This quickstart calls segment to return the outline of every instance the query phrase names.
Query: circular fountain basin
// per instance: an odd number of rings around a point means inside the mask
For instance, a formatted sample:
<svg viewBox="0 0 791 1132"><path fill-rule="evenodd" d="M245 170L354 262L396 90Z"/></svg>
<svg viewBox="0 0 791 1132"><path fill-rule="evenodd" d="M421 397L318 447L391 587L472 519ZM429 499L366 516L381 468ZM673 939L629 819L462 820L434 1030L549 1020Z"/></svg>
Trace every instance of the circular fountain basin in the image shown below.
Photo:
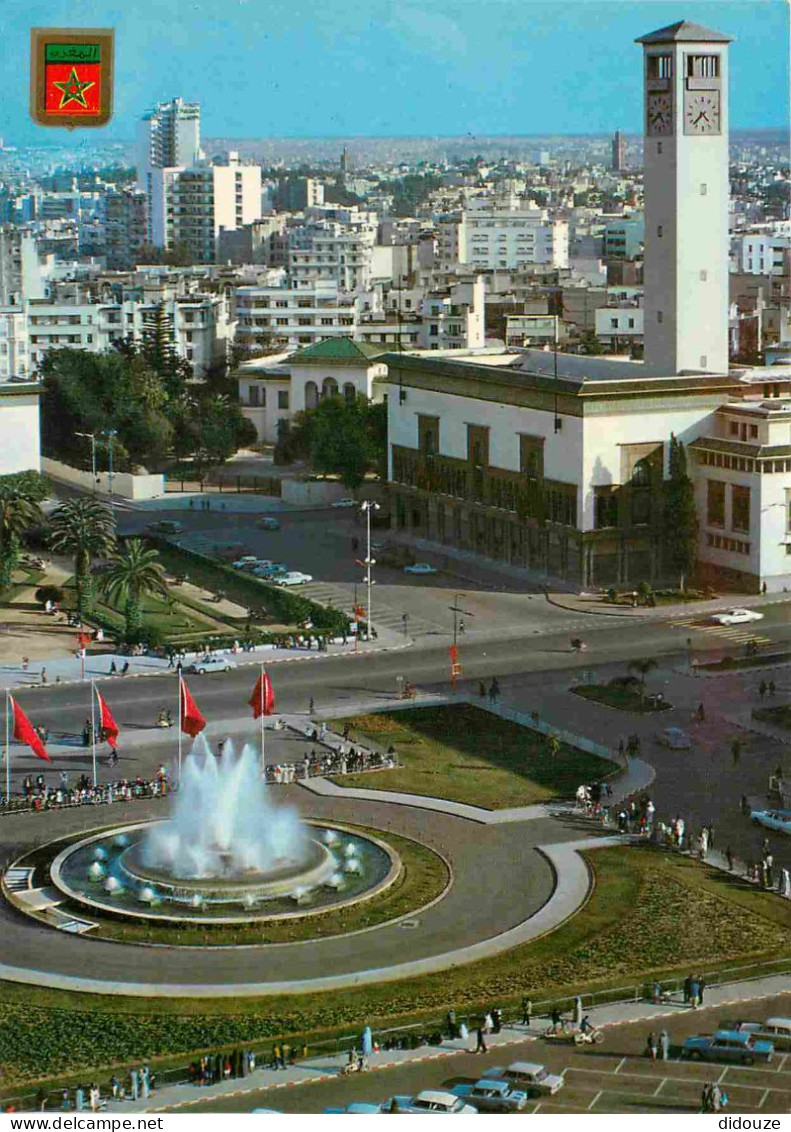
<svg viewBox="0 0 791 1132"><path fill-rule="evenodd" d="M94 910L145 921L232 924L305 917L366 900L386 889L401 872L399 855L377 838L313 822L304 823L308 833L298 858L278 862L264 872L229 865L223 876L177 878L164 869L143 862L143 844L150 831L164 822L144 822L99 833L76 842L60 852L50 864L51 883L72 900ZM98 849L103 850L101 878L93 867ZM346 856L345 847L352 846L355 852ZM354 872L344 869L354 860Z"/></svg>

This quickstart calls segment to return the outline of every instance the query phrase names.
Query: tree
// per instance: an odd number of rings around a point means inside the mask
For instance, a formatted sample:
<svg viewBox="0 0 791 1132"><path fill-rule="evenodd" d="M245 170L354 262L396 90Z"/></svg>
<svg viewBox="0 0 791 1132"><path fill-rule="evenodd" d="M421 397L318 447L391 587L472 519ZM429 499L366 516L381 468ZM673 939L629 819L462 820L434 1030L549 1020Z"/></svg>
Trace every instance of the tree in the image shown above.
<svg viewBox="0 0 791 1132"><path fill-rule="evenodd" d="M37 502L27 496L21 488L13 484L0 483L0 587L6 588L10 585L12 574L19 561L21 536L28 529L41 520L41 512Z"/></svg>
<svg viewBox="0 0 791 1132"><path fill-rule="evenodd" d="M645 679L648 673L657 667L659 662L654 658L649 657L645 658L636 658L629 662L627 670L637 672L641 678L641 700L645 695Z"/></svg>
<svg viewBox="0 0 791 1132"><path fill-rule="evenodd" d="M110 553L115 546L113 518L109 508L95 500L86 498L74 498L63 503L52 513L50 529L50 547L54 552L73 556L77 597L77 612L80 619L90 610L93 590L90 570L92 558Z"/></svg>
<svg viewBox="0 0 791 1132"><path fill-rule="evenodd" d="M669 566L679 573L679 589L684 593L687 578L694 566L697 555L699 520L695 503L694 488L687 471L686 451L683 444L671 433L669 451L669 479L665 486L665 499L663 528L665 557Z"/></svg>
<svg viewBox="0 0 791 1132"><path fill-rule="evenodd" d="M355 491L363 482L368 471L375 470L381 474L386 456L386 406L372 403L360 396L350 403L340 396L324 397L315 408L299 414L287 438L288 453L293 458L304 456L315 470L324 474L338 475L345 486Z"/></svg>
<svg viewBox="0 0 791 1132"><path fill-rule="evenodd" d="M158 551L148 547L139 539L130 539L124 553L114 554L110 568L102 578L100 591L116 604L124 603L125 635L126 643L134 643L142 626L141 603L143 598L149 595L168 598L168 589L164 574L164 568L158 560Z"/></svg>
<svg viewBox="0 0 791 1132"><path fill-rule="evenodd" d="M142 346L138 349L138 354L162 381L169 398L175 400L184 395L187 380L192 377L192 370L188 363L179 357L175 345L175 330L173 318L168 312L164 302L159 302L143 316Z"/></svg>

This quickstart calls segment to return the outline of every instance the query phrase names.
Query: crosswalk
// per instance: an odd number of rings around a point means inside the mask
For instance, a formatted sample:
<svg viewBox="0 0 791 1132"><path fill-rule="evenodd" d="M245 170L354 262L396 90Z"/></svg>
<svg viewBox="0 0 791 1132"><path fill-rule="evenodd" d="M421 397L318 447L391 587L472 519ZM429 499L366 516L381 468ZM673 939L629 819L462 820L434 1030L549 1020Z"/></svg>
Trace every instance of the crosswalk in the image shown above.
<svg viewBox="0 0 791 1132"><path fill-rule="evenodd" d="M669 625L674 628L692 629L698 632L702 632L714 637L718 637L742 645L752 642L759 646L773 643L772 638L757 633L746 625L721 625L714 622L708 623L695 616L691 616L671 621Z"/></svg>
<svg viewBox="0 0 791 1132"><path fill-rule="evenodd" d="M297 593L320 604L333 606L337 609L351 611L353 604L353 587L324 582L315 581L299 587ZM377 601L378 594L375 589L373 602L374 610L373 623L377 629L383 628L398 632L403 632L403 610L392 608L383 601ZM408 631L410 635L435 631L438 627L433 623L409 611L408 618ZM357 596L361 606L365 605L365 586L359 586Z"/></svg>

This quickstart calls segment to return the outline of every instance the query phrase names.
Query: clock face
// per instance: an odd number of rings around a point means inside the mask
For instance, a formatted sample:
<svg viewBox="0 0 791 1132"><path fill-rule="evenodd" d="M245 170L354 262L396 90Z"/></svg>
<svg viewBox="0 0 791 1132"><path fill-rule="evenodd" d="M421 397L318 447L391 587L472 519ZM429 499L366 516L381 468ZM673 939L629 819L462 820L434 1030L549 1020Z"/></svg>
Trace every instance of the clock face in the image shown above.
<svg viewBox="0 0 791 1132"><path fill-rule="evenodd" d="M666 93L648 92L646 106L647 131L648 135L665 135L672 132L672 97Z"/></svg>
<svg viewBox="0 0 791 1132"><path fill-rule="evenodd" d="M686 132L696 134L719 134L721 130L720 121L720 96L718 91L697 91L688 93L686 98L684 119Z"/></svg>

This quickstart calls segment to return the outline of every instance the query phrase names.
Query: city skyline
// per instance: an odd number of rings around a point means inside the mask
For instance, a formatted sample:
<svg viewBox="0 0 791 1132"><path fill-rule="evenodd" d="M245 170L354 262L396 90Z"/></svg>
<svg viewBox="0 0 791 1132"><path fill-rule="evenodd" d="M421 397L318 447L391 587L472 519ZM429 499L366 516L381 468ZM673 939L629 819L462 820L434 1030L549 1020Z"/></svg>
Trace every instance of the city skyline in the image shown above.
<svg viewBox="0 0 791 1132"><path fill-rule="evenodd" d="M259 0L242 0L219 20L204 0L195 0L188 20L176 9L141 0L133 16L99 0L89 0L81 7L81 26L111 26L116 28L117 60L114 119L106 129L73 135L74 141L131 141L137 120L152 104L179 95L202 104L205 136L230 138L597 135L619 128L628 134L641 131L642 100L638 72L628 46L637 35L683 18L721 29L735 37L731 80L734 130L785 129L788 81L788 6L781 0L705 0L680 6L660 0L633 4L579 0L560 9L543 4L500 0L482 12L466 0L452 6L443 0L428 14L414 7L375 6L374 17L362 23L345 0L326 10L312 4L262 6ZM35 126L29 119L27 101L28 38L30 26L71 26L74 12L63 0L45 4L38 1L6 19L6 36L12 47L0 62L7 88L25 93L6 103L0 132L10 144L56 144L68 134ZM581 39L587 42L572 73L556 64L569 58L568 42ZM170 43L167 55L150 47Z"/></svg>

